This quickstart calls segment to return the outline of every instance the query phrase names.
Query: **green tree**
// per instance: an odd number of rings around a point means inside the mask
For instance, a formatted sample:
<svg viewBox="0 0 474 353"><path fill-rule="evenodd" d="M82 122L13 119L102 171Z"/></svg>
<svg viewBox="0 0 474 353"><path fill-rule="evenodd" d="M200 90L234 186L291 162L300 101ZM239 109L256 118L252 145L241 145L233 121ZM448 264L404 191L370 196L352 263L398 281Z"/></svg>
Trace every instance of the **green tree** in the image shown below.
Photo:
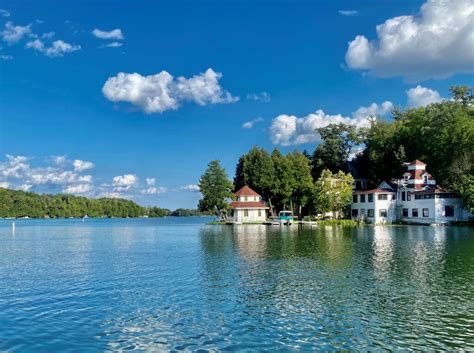
<svg viewBox="0 0 474 353"><path fill-rule="evenodd" d="M272 189L273 203L277 210L287 209L290 205L292 201L292 197L295 187L295 181L293 171L293 165L291 160L285 156L283 156L279 150L275 148L272 153L271 156L273 162L275 173L275 177Z"/></svg>
<svg viewBox="0 0 474 353"><path fill-rule="evenodd" d="M321 142L316 148L312 156L313 174L313 178L318 178L324 169L328 169L333 172L336 172L342 170L347 172L347 164L350 156L356 146L360 145L363 141L364 130L358 129L352 125L342 124L332 124L315 130L321 135Z"/></svg>
<svg viewBox="0 0 474 353"><path fill-rule="evenodd" d="M291 165L293 190L291 198L292 202L291 206L294 212L297 212L301 217L302 208L307 205L313 193L313 179L311 173L311 167L310 160L302 153L298 151L294 151L286 156Z"/></svg>
<svg viewBox="0 0 474 353"><path fill-rule="evenodd" d="M198 205L198 209L202 212L211 212L224 218L228 208L228 204L227 200L232 197L232 184L228 179L226 172L221 166L219 160L214 160L209 163L207 169L201 177L199 183L200 191L203 196Z"/></svg>
<svg viewBox="0 0 474 353"><path fill-rule="evenodd" d="M351 174L340 171L336 173L333 173L329 170L324 170L315 183L315 194L314 199L315 203L315 207L318 212L333 212L338 219L340 215L350 204L352 197L353 178Z"/></svg>

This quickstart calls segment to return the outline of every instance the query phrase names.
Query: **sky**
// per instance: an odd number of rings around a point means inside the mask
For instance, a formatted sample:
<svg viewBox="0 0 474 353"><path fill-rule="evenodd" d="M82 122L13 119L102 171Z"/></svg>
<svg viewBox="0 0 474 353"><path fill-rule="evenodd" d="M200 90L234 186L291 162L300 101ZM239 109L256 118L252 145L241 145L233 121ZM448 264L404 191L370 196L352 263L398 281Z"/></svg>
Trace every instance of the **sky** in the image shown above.
<svg viewBox="0 0 474 353"><path fill-rule="evenodd" d="M375 114L389 120L392 108L418 107L449 98L449 86L474 84L474 3L469 0L387 1L161 1L4 1L0 5L0 187L47 193L66 193L91 197L125 197L144 205L155 205L168 208L195 207L200 197L197 183L210 160L219 159L232 179L238 158L256 144L270 151L277 146L285 153L296 149L312 151L320 141L314 129L334 122L366 127L368 117Z"/></svg>

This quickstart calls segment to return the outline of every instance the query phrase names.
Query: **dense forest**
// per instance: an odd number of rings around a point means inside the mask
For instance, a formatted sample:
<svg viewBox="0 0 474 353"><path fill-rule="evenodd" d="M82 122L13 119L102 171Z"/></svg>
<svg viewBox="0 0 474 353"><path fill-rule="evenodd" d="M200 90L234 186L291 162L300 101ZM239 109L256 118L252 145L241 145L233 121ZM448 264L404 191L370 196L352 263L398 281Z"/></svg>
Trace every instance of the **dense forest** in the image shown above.
<svg viewBox="0 0 474 353"><path fill-rule="evenodd" d="M60 194L56 195L42 194L5 189L0 188L0 218L5 218L9 217L18 218L24 217L37 218L57 218L80 217L88 216L89 217L142 217L187 216L199 216L204 214L196 210L184 209L178 209L174 211L157 207L143 207L129 200L114 198L100 198L96 199Z"/></svg>
<svg viewBox="0 0 474 353"><path fill-rule="evenodd" d="M370 187L376 187L381 181L398 179L404 171L404 163L419 159L426 163L428 171L433 175L439 185L458 193L463 199L468 210L474 213L474 106L473 89L466 86L451 87L452 99L422 107L404 110L396 109L392 112L393 118L388 121L376 116L369 118L369 128L357 128L351 125L333 124L317 129L321 141L312 153L296 151L284 155L276 148L270 153L256 146L238 159L233 183L229 181L218 161L211 162L200 180L200 186L203 197L198 206L201 211L226 212L226 199L232 197L232 193L246 184L263 196L273 210L290 209L300 215L331 211L343 211L351 202L350 186L354 178L366 178Z"/></svg>

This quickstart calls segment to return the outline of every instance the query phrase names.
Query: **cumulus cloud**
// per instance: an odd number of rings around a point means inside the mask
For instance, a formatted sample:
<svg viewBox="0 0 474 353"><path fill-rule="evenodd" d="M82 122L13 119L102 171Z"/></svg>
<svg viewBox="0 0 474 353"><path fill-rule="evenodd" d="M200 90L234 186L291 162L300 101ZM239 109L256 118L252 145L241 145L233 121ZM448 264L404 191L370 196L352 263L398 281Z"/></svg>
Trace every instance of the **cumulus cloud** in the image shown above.
<svg viewBox="0 0 474 353"><path fill-rule="evenodd" d="M200 191L200 187L198 185L194 184L190 184L180 187L181 190L193 192L198 192Z"/></svg>
<svg viewBox="0 0 474 353"><path fill-rule="evenodd" d="M0 9L0 16L5 17L9 17L11 16L10 12L4 9Z"/></svg>
<svg viewBox="0 0 474 353"><path fill-rule="evenodd" d="M474 52L474 25L474 3L470 0L429 0L421 6L421 10L418 16L407 15L391 18L376 27L377 39L369 40L364 35L358 35L349 44L345 59L349 68L367 71L375 76L384 77L402 76L409 81L419 81L433 78L437 79L449 77L457 73L466 73L473 72Z"/></svg>
<svg viewBox="0 0 474 353"><path fill-rule="evenodd" d="M162 186L156 186L156 178L145 178L145 182L141 185L139 177L135 174L118 175L112 179L112 183L104 183L96 185L94 177L83 172L94 167L93 163L78 159L68 160L66 156L51 156L39 159L40 163L46 163L39 167L33 165L34 159L23 156L7 155L5 160L0 162L0 187L27 191L32 189L36 192L59 193L83 195L91 197L112 197L132 199L149 195L155 195L164 193L168 190Z"/></svg>
<svg viewBox="0 0 474 353"><path fill-rule="evenodd" d="M62 192L68 194L82 194L91 192L93 190L93 186L91 184L83 183L85 184L70 185L63 189Z"/></svg>
<svg viewBox="0 0 474 353"><path fill-rule="evenodd" d="M254 125L260 122L263 122L263 118L259 117L250 121L245 122L242 126L242 128L247 129L252 129Z"/></svg>
<svg viewBox="0 0 474 353"><path fill-rule="evenodd" d="M94 164L91 162L84 161L76 159L76 160L73 161L74 170L77 171L81 172L82 171L94 168Z"/></svg>
<svg viewBox="0 0 474 353"><path fill-rule="evenodd" d="M340 10L338 11L340 15L347 16L356 16L360 13L356 10Z"/></svg>
<svg viewBox="0 0 474 353"><path fill-rule="evenodd" d="M407 96L408 100L407 106L411 108L415 108L425 106L434 103L442 101L440 94L435 90L433 90L419 85L414 88L412 88L406 91Z"/></svg>
<svg viewBox="0 0 474 353"><path fill-rule="evenodd" d="M375 115L385 115L393 109L393 105L389 100L379 105L374 103L367 107L362 107L356 110L351 117L345 117L340 114L334 115L326 114L322 109L303 117L297 117L293 115L280 115L273 119L269 130L272 143L277 145L288 146L316 142L321 138L315 129L327 126L330 124L341 124L352 125L358 127L368 127L369 123L368 118Z"/></svg>
<svg viewBox="0 0 474 353"><path fill-rule="evenodd" d="M100 39L104 39L106 40L111 39L116 40L120 40L124 39L123 33L122 33L121 29L117 28L110 31L105 31L98 29L94 29L91 33L96 37Z"/></svg>
<svg viewBox="0 0 474 353"><path fill-rule="evenodd" d="M37 38L36 40L28 42L26 45L27 48L33 49L49 57L62 57L64 54L73 52L81 49L81 46L68 43L61 40L57 40L52 42L50 46L45 45L43 41Z"/></svg>
<svg viewBox="0 0 474 353"><path fill-rule="evenodd" d="M127 175L116 176L113 178L113 182L112 183L114 187L114 191L117 192L125 191L137 185L139 180L137 176L133 174L125 174Z"/></svg>
<svg viewBox="0 0 474 353"><path fill-rule="evenodd" d="M140 108L146 113L161 113L167 110L176 110L182 102L189 101L202 105L224 103L229 103L237 101L239 97L234 97L220 86L219 80L223 75L209 68L207 71L188 79L181 77L175 78L167 72L163 71L155 75L143 76L137 73L128 74L122 72L113 77L108 78L103 87L102 91L106 98L114 102L128 102Z"/></svg>
<svg viewBox="0 0 474 353"><path fill-rule="evenodd" d="M271 100L271 96L269 93L265 92L260 92L262 93L255 93L247 94L246 98L249 100L265 102L270 102Z"/></svg>
<svg viewBox="0 0 474 353"><path fill-rule="evenodd" d="M44 167L35 167L30 164L29 158L22 156L18 156L6 155L6 161L0 163L0 183L8 184L9 188L28 191L34 187L38 187L45 191L56 190L60 187L62 192L73 193L80 193L76 190L84 190L81 192L90 192L93 188L93 179L91 175L83 175L75 171L65 169L67 165L65 156L53 156L45 160L51 164Z"/></svg>
<svg viewBox="0 0 474 353"><path fill-rule="evenodd" d="M2 39L6 42L11 44L20 41L23 37L32 35L31 24L30 24L26 26L16 26L10 21L9 21L5 24L5 28L1 33Z"/></svg>
<svg viewBox="0 0 474 353"><path fill-rule="evenodd" d="M152 186L150 187L145 189L141 191L141 194L146 195L151 195L160 194L166 192L167 189L163 187L156 187Z"/></svg>

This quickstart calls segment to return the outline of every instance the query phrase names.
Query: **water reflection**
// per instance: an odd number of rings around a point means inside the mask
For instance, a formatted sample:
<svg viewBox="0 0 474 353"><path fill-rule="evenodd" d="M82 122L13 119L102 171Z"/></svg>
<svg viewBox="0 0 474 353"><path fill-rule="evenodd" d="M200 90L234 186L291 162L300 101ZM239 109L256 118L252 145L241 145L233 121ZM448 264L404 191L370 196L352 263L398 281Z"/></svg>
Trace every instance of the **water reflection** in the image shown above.
<svg viewBox="0 0 474 353"><path fill-rule="evenodd" d="M37 351L55 351L139 350L148 351L193 350L283 350L468 350L474 350L474 238L470 228L432 227L364 227L356 228L322 227L208 226L192 223L178 224L147 221L105 220L97 224L49 223L18 227L16 236L12 238L9 227L0 229L0 350Z"/></svg>

